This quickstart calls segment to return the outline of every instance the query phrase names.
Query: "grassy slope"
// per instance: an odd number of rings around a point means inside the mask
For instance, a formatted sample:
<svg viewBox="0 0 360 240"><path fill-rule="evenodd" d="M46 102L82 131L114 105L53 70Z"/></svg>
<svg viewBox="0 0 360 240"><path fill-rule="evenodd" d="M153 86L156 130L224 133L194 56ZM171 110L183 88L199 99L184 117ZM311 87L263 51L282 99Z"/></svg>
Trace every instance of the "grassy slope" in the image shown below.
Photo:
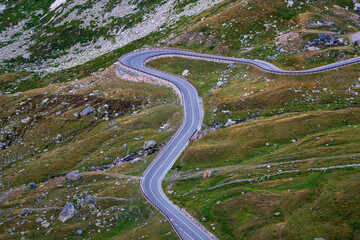
<svg viewBox="0 0 360 240"><path fill-rule="evenodd" d="M303 157L331 155L329 149L339 151L335 154L347 153L346 148L356 149L358 141L356 129L346 125L357 124L358 114L358 98L345 90L355 84L359 76L354 65L342 71L303 77L276 76L260 72L253 68L240 65L229 70L223 65L176 59L171 61L159 60L152 65L179 74L186 68L192 73L191 79L199 88L207 109L205 122L208 128L219 121L225 121L229 118L242 119L250 116L261 117L272 117L221 130L210 134L190 145L189 151L176 166L183 169L192 169L199 166L205 168L223 165L226 160L231 160L228 164L262 163L281 159L290 160ZM274 237L295 238L300 235L306 238L322 236L326 238L333 236L344 239L357 236L358 227L356 223L358 216L341 214L335 221L327 214L313 230L307 215L305 204L313 204L312 200L320 202L321 207L331 214L337 209L331 205L358 199L352 179L358 177L357 173L342 171L331 174L330 179L339 179L333 186L339 189L339 194L346 196L338 201L330 201L334 196L333 189L324 188L331 181L314 175L300 175L293 188L306 191L312 190L308 202L287 195L287 181L269 182L269 186L244 186L252 193L244 198L240 195L244 188L240 189L231 187L216 190L213 195L207 192L201 196L197 194L174 198L176 202L192 212L201 208L200 213L194 213L200 219L205 215L215 223L215 227L208 221L204 224L221 238L261 238ZM263 58L288 68L299 68L324 64L318 58L326 58L328 63L357 53L358 49L326 50L311 54L278 54L274 47L275 28L265 32L264 23L278 21L277 28L284 32L299 23L295 31L302 31L304 27L300 22L301 12L312 11L319 15L314 17L334 17L338 28L346 33L358 30L354 21L344 19L335 14L332 7L334 3L343 7L350 4L350 1L331 1L307 6L299 11L286 10L284 1L253 1L245 8L234 1L227 2L203 13L187 22L186 18L177 28L165 34L175 33L181 34L186 27L193 25L188 32L195 36L201 31L209 41L197 41L193 43L187 39L172 45L218 54L247 56L253 58ZM108 125L100 123L90 131L79 135L78 142L71 142L71 146L80 151L76 158L84 154L85 144L93 144L90 164L83 161L76 163L72 162L74 151L68 153L60 148L52 153L38 154L43 164L52 164L44 170L44 178L63 172L51 159L55 156L62 160L68 160L67 170L83 167L105 161L99 149L110 150L112 145L117 146L139 136L125 131L113 144L106 141L114 134ZM14 79L20 76L1 75L1 88L6 91L23 91L53 83L71 80L86 76L100 68L108 66L117 59L120 54L147 44L152 44L160 38L155 34L80 66L43 78L36 76L28 81L8 85L8 78ZM129 119L125 116L114 120L122 124L126 128L140 122L147 126L152 123L153 129L141 129L131 128L137 133L167 139L171 133L166 136L155 134L158 127L177 109L170 102L162 106L148 106L154 113L154 119L163 116L157 121L149 120L148 116L138 115ZM159 218L152 218L144 228L123 222L116 231L124 238L134 238L151 234L150 238L162 237L167 230L168 224L160 233L152 230L158 228ZM124 164L112 170L111 174L120 173L140 175L153 157L135 164ZM241 133L247 133L246 138L254 139L248 149L243 148L232 151L221 152L225 146L217 144L227 136L233 136L236 141L229 143L236 147L245 140L241 138ZM184 193L192 189L197 189L202 180L198 179L194 181L175 181L175 190ZM298 129L293 133L294 126L299 121L311 120L315 124L306 129ZM212 178L210 186L229 180L227 175L219 174ZM195 155L206 148L213 152L208 161L202 161L204 156ZM280 211L293 220L281 219L280 223L274 218L273 211ZM220 77L226 79L226 84L221 88L209 93ZM5 166L5 174L11 174L22 169L16 165L15 167ZM24 179L18 178L19 183L40 180L29 173L28 177ZM264 212L265 220L258 224L255 218L258 212ZM108 155L111 159L125 152L121 150L113 150ZM244 43L237 41L245 35L252 35L252 39ZM340 158L325 163L345 163L347 159ZM312 231L306 232L293 225L302 226L306 225ZM129 148L138 149L142 145L134 141ZM345 194L343 185L349 180L349 193ZM117 234L112 232L99 235L108 238ZM39 169L30 162L25 165L30 169ZM341 113L346 113L349 117L348 121L343 121ZM253 129L259 127L268 132L257 131L252 135ZM355 204L349 204L348 209L356 211ZM308 147L312 152L305 152L298 148ZM234 19L238 22L229 28L229 22ZM85 122L78 122L82 129L86 128ZM295 143L289 143L293 138L302 139ZM273 115L285 112L289 114L277 117ZM317 212L313 214L316 219L323 216ZM17 99L11 99L9 106L13 106ZM320 199L316 198L320 192L326 197ZM275 135L269 143L265 138ZM291 203L297 206L297 214L293 209ZM330 128L332 121L336 122L336 127ZM261 203L271 202L270 208ZM330 7L331 11L324 11L324 6ZM248 177L245 172L237 177ZM353 30L346 30L346 26L352 26ZM136 86L130 84L127 89L132 89ZM337 110L350 107L355 108L348 110ZM332 145L331 139L336 139L336 144ZM202 202L207 200L212 199L210 204ZM220 199L225 205L216 204ZM163 108L169 111L162 115ZM228 8L230 2L236 5ZM318 152L319 146L325 151ZM256 21L260 16L264 21ZM331 116L326 121L323 116ZM288 130L281 134L284 127ZM204 17L204 21L195 25ZM326 87L330 91L321 91ZM125 89L121 94L128 94ZM111 88L120 86L112 84ZM254 49L243 51L254 46ZM321 109L327 112L316 112ZM120 196L126 192L118 192ZM222 112L229 109L230 113ZM154 90L149 95L158 92ZM336 224L343 221L341 226ZM34 135L41 139L41 135ZM280 224L286 220L286 224ZM64 232L58 236L64 236Z"/></svg>
<svg viewBox="0 0 360 240"><path fill-rule="evenodd" d="M300 76L281 76L262 72L254 68L241 65L228 69L223 65L218 66L214 63L198 62L193 60L175 59L160 59L149 64L164 70L179 74L184 69L188 69L193 74L188 77L199 89L204 100L205 110L205 128L209 128L220 121L225 123L227 119L240 120L251 116L255 120L208 134L199 140L191 144L177 167L185 168L210 167L238 163L245 163L278 158L292 160L296 158L302 158L330 154L340 154L357 151L355 145L358 140L356 136L357 128L347 126L359 124L358 105L360 100L354 87L358 82L359 74L356 65L337 71L326 72L314 75ZM221 87L211 91L219 79L227 79L225 84ZM321 137L322 141L316 141L317 137ZM298 140L293 144L291 140ZM348 91L352 88L354 92Z"/></svg>
<svg viewBox="0 0 360 240"><path fill-rule="evenodd" d="M359 49L350 45L343 47L335 47L313 52L303 51L299 52L295 50L302 50L308 40L315 38L317 34L325 31L335 34L341 30L343 37L348 38L348 34L360 30L358 25L359 15L350 10L347 11L336 6L344 8L353 4L351 0L343 1L296 1L293 7L287 7L286 1L276 0L272 1L258 0L249 2L248 6L244 6L238 1L233 1L229 4L220 5L199 15L197 20L201 20L179 36L171 41L166 45L192 49L203 52L232 56L236 56L267 60L287 69L299 69L308 68L332 62L359 54ZM299 33L299 38L277 45L275 39L283 33ZM308 29L308 23L316 21L333 21L330 31L326 26ZM289 52L280 52L275 49L283 46Z"/></svg>
<svg viewBox="0 0 360 240"><path fill-rule="evenodd" d="M269 180L250 183L241 183L230 185L213 190L206 190L224 178L235 179L239 173L232 169L227 173L217 173L209 179L196 178L171 181L172 189L176 194L169 195L175 203L186 209L200 220L206 227L210 229L221 239L312 239L318 237L326 239L356 239L360 236L359 221L359 208L357 202L359 201L358 182L360 175L359 169L337 170L322 172L314 172L291 174L285 174L273 177ZM251 171L243 171L243 178L249 175L255 173ZM229 172L236 174L229 176ZM256 172L264 171L260 169Z"/></svg>
<svg viewBox="0 0 360 240"><path fill-rule="evenodd" d="M292 169L359 163L359 158L350 156L359 153L359 95L356 94L360 76L356 65L335 71L306 76L281 76L265 73L255 68L244 65L236 65L227 70L226 65L200 61L172 58L157 60L148 64L162 70L180 74L187 68L191 74L188 78L198 87L205 104L205 131L220 122L225 123L227 119L244 120L250 116L253 120L207 134L190 144L187 150L178 161L166 181L165 186L177 194L168 195L178 204L184 207L200 220L205 217L205 225L222 239L270 239L274 238L297 239L311 239L315 237L323 237L327 239L350 239L358 237L359 232L356 223L360 217L355 214L345 214L342 204L347 201L346 212L356 211L357 188L358 171L342 170L327 173L318 173L289 175L264 183L231 185L211 191L205 189L233 180L261 176L268 172L259 168L253 169L256 164L290 163L294 160L303 159L307 164L287 168ZM206 169L220 167L210 179L202 179L202 174L196 172L195 168ZM336 195L329 184L334 178L338 179L331 186L337 189ZM215 88L218 81L225 82L220 88ZM286 179L296 177L296 185ZM307 210L314 206L322 211ZM348 191L340 190L347 184ZM281 218L273 215L279 211ZM347 183L348 179L354 179L351 183Z"/></svg>
<svg viewBox="0 0 360 240"><path fill-rule="evenodd" d="M324 173L320 172L282 175L265 182L230 185L213 190L205 190L216 185L234 180L263 176L279 169L288 170L347 164L359 162L359 140L358 136L359 116L359 98L356 94L359 76L357 65L334 71L306 76L279 76L262 72L255 68L244 65L237 65L227 70L226 65L199 61L179 59L160 59L148 64L154 67L178 74L187 68L191 74L188 78L196 85L204 101L205 111L204 132L220 122L224 124L228 119L237 120L254 120L210 133L191 143L168 176L163 189L175 191L169 197L192 214L221 239L312 239L318 237L329 239L355 239L359 237L358 216L356 212L358 170L341 170ZM333 2L307 4L302 10L290 12L278 1L252 1L249 9L235 5L227 9L219 10L219 15L210 16L205 13L198 18L207 17L204 21L196 25L180 38L168 45L188 48L203 52L261 59L274 62L278 66L288 69L301 69L326 64L357 53L358 49L350 47L339 49L327 49L316 52L279 53L275 44L276 30L298 32L302 38L293 49L303 46L307 40L318 34L307 35L306 24L315 18L335 20L337 29L345 29L345 24L353 25L354 21L343 19L333 7L334 3L343 6L344 2ZM203 171L197 172L195 168L216 170L208 180L202 177ZM281 164L286 164L276 165L269 170L255 166L259 164ZM277 27L264 32L264 23L275 23ZM242 41L244 35L252 36L252 40ZM296 165L291 162L298 159L305 161ZM215 87L219 81L225 82L219 89ZM310 30L316 33L327 29ZM330 11L324 11L324 6L329 7Z"/></svg>
<svg viewBox="0 0 360 240"><path fill-rule="evenodd" d="M82 179L77 182L68 182L62 177L39 184L38 188L34 189L25 188L17 191L5 200L0 203L2 209L1 216L2 220L14 217L16 218L1 225L1 232L5 233L7 229L12 228L13 235L8 234L1 234L0 239L18 239L22 236L19 232L24 231L27 239L58 239L62 238L81 239L85 238L98 239L136 239L146 235L148 239L162 239L175 238L176 234L172 230L169 224L164 221L164 217L153 208L150 204L146 203L144 199L140 193L138 180L121 176L114 171L105 173L103 172L95 172L83 173ZM82 207L79 205L74 217L63 223L57 220L60 210L47 210L25 214L21 214L22 218L18 216L24 208L35 209L50 207L61 207L68 201L72 202L76 204L78 200L90 194L102 197L112 197L125 198L131 200L127 202L108 199L101 199L95 200L96 204L94 208L86 204ZM42 227L40 222L35 221L41 217L44 221L45 219L51 223L50 227L46 228ZM76 236L76 231L80 229L84 232L81 236ZM107 175L109 179L104 179ZM21 221L20 225L16 224ZM97 215L101 212L101 216ZM100 221L100 225L96 224ZM50 233L46 233L51 229Z"/></svg>
<svg viewBox="0 0 360 240"><path fill-rule="evenodd" d="M17 95L2 95L1 113L2 141L6 142L7 148L1 151L1 173L2 193L0 202L1 212L0 217L1 221L15 217L1 225L0 239L21 239L20 232L24 231L27 239L48 239L46 232L52 229L50 235L55 238L76 238L75 232L81 228L84 234L77 238L108 239L134 239L144 237L151 239L163 239L176 238L176 235L161 214L148 204L140 193L138 178L156 155L156 153L144 157L137 163L125 163L106 172L87 172L90 167L108 164L116 159L141 150L145 140L156 140L159 147L170 139L181 123L182 115L177 98L170 89L151 85L124 81L115 76L113 66L105 71L77 81L50 85L44 88L26 91ZM106 200L97 200L96 209L102 212L102 216L97 216L97 210L92 210L87 207L79 208L74 217L63 224L57 219L60 210L51 210L28 214L22 217L17 216L24 208L62 207L67 199L75 202L88 194L103 196L130 198L130 202ZM79 182L69 183L62 177L51 180L46 179L77 169L84 175ZM94 108L96 112L87 116L77 117L73 114L82 110L88 104ZM40 217L52 223L50 228L41 227L41 222L34 221ZM36 182L40 186L33 190L21 185ZM167 122L171 129L159 132L159 127ZM21 187L12 195L6 196L10 188ZM30 120L26 125L19 121L30 116ZM101 225L97 226L96 221L101 221ZM22 223L18 226L19 218ZM135 140L142 137L145 139ZM109 176L109 180L104 179Z"/></svg>
<svg viewBox="0 0 360 240"><path fill-rule="evenodd" d="M2 113L2 126L4 130L2 137L11 147L1 151L2 165L2 179L4 188L14 187L34 181L38 182L74 169L82 169L86 170L93 166L110 163L114 160L140 150L145 140L155 139L159 146L170 138L179 123L181 117L178 113L179 109L176 105L177 100L170 90L145 84L141 84L119 81L111 68L102 74L69 84L63 84L26 92L17 97L3 96ZM88 104L98 111L94 114L79 118L72 114L80 111ZM157 133L160 127L169 120L169 115L173 119L169 122L172 127L170 131L165 131ZM28 117L32 119L26 124L18 122ZM109 121L104 121L105 113L108 112ZM143 136L144 140L138 141L133 139ZM141 113L130 116L136 111ZM58 111L62 111L60 115L56 116ZM41 166L41 170L33 171ZM98 92L98 96L91 96ZM23 174L15 174L19 172Z"/></svg>

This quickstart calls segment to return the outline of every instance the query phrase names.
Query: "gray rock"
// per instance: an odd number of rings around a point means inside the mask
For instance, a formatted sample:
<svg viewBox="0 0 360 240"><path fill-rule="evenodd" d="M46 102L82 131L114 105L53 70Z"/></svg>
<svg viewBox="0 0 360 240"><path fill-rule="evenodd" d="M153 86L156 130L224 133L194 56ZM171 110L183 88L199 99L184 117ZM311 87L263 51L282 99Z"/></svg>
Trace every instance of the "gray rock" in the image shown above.
<svg viewBox="0 0 360 240"><path fill-rule="evenodd" d="M0 4L0 13L1 13L6 9L6 5L4 4Z"/></svg>
<svg viewBox="0 0 360 240"><path fill-rule="evenodd" d="M360 11L360 3L355 3L354 10L356 11Z"/></svg>
<svg viewBox="0 0 360 240"><path fill-rule="evenodd" d="M76 231L76 235L82 235L83 233L83 231L81 229Z"/></svg>
<svg viewBox="0 0 360 240"><path fill-rule="evenodd" d="M159 128L162 130L168 130L170 128L169 124L165 124Z"/></svg>
<svg viewBox="0 0 360 240"><path fill-rule="evenodd" d="M29 122L31 118L29 117L23 119L22 118L21 123L25 123Z"/></svg>
<svg viewBox="0 0 360 240"><path fill-rule="evenodd" d="M41 223L42 227L47 228L50 226L50 223L46 220Z"/></svg>
<svg viewBox="0 0 360 240"><path fill-rule="evenodd" d="M150 140L149 141L145 141L143 148L145 150L151 149L151 148L155 147L156 143L157 145L156 141Z"/></svg>
<svg viewBox="0 0 360 240"><path fill-rule="evenodd" d="M63 208L60 214L59 215L58 219L63 222L64 222L73 217L76 211L76 208L74 204L70 202L67 202Z"/></svg>
<svg viewBox="0 0 360 240"><path fill-rule="evenodd" d="M191 75L188 69L185 69L182 74L182 76L187 76Z"/></svg>
<svg viewBox="0 0 360 240"><path fill-rule="evenodd" d="M90 106L88 106L80 112L80 115L83 116L89 115L93 113L94 111L94 109Z"/></svg>
<svg viewBox="0 0 360 240"><path fill-rule="evenodd" d="M33 182L31 182L30 184L29 182L29 186L32 190L33 189L37 187L37 184Z"/></svg>
<svg viewBox="0 0 360 240"><path fill-rule="evenodd" d="M30 59L30 53L25 53L25 55L24 53L22 57L25 59Z"/></svg>
<svg viewBox="0 0 360 240"><path fill-rule="evenodd" d="M141 158L138 157L132 160L131 159L131 163L135 163L141 161Z"/></svg>
<svg viewBox="0 0 360 240"><path fill-rule="evenodd" d="M74 117L78 118L79 117L79 113L78 112L74 112L73 115Z"/></svg>
<svg viewBox="0 0 360 240"><path fill-rule="evenodd" d="M71 172L67 174L66 174L65 178L70 181L77 181L81 179L81 174L80 176L79 170L76 170Z"/></svg>
<svg viewBox="0 0 360 240"><path fill-rule="evenodd" d="M231 119L228 119L227 123L223 126L228 127L236 124L236 121L232 121Z"/></svg>
<svg viewBox="0 0 360 240"><path fill-rule="evenodd" d="M288 4L287 7L292 7L294 3L294 1L292 0L288 0Z"/></svg>
<svg viewBox="0 0 360 240"><path fill-rule="evenodd" d="M84 203L89 203L89 202L93 204L95 204L94 197L91 195L87 195L84 200L86 202Z"/></svg>

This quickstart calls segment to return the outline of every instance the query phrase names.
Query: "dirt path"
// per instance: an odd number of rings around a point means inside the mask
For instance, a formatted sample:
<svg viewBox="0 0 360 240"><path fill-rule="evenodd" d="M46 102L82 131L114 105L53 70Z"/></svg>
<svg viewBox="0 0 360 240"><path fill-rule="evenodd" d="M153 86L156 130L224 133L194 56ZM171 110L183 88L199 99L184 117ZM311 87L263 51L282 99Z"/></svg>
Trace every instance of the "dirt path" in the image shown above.
<svg viewBox="0 0 360 240"><path fill-rule="evenodd" d="M269 162L275 160L280 161L286 159L272 159L268 161L266 161L262 164L252 165L230 165L222 167L213 168L207 169L203 171L181 171L166 178L166 180L170 181L179 179L192 178L197 178L203 176L203 175L205 171L217 172L230 171L243 169L242 170L248 169L263 168L265 164L266 165L277 166L289 163L313 162L315 161L324 160L330 160L334 159L347 158L360 157L360 153L355 153L357 154L348 154L332 156L324 157L319 157L309 158L305 159L280 162L273 162L275 163Z"/></svg>

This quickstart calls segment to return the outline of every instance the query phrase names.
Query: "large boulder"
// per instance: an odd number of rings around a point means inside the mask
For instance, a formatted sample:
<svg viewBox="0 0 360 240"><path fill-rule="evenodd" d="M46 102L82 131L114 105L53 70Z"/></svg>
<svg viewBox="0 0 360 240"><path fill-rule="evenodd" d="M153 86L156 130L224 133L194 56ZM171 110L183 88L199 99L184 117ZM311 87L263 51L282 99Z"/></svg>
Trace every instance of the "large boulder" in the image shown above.
<svg viewBox="0 0 360 240"><path fill-rule="evenodd" d="M94 109L90 106L88 106L80 112L80 115L83 116L89 115L93 113L94 111Z"/></svg>
<svg viewBox="0 0 360 240"><path fill-rule="evenodd" d="M150 140L149 141L145 141L143 148L145 150L151 149L151 148L155 147L156 143L157 145L156 141Z"/></svg>
<svg viewBox="0 0 360 240"><path fill-rule="evenodd" d="M81 179L81 174L80 176L79 170L75 170L75 171L70 172L67 174L66 174L65 178L70 181L77 181Z"/></svg>
<svg viewBox="0 0 360 240"><path fill-rule="evenodd" d="M73 217L76 211L76 208L74 204L70 202L67 202L63 208L60 214L59 215L58 219L63 222L64 222Z"/></svg>

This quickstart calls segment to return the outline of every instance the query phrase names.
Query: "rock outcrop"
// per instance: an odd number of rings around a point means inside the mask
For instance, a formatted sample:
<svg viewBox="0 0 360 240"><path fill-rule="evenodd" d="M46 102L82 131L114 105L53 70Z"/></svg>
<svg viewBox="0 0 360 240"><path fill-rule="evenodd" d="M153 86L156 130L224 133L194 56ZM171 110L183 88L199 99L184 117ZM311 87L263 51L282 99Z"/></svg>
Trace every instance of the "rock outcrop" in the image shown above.
<svg viewBox="0 0 360 240"><path fill-rule="evenodd" d="M90 106L88 106L80 112L80 115L83 116L89 115L93 113L94 111L94 109Z"/></svg>
<svg viewBox="0 0 360 240"><path fill-rule="evenodd" d="M70 172L67 174L66 174L65 178L70 181L77 181L81 179L81 174L80 176L79 170L75 170L75 171Z"/></svg>
<svg viewBox="0 0 360 240"><path fill-rule="evenodd" d="M76 208L74 204L70 202L67 202L63 208L60 214L59 215L58 219L63 222L64 222L73 217L76 211Z"/></svg>
<svg viewBox="0 0 360 240"><path fill-rule="evenodd" d="M155 147L156 143L157 145L156 141L150 140L149 141L145 141L143 148L145 150L151 149L151 148Z"/></svg>

